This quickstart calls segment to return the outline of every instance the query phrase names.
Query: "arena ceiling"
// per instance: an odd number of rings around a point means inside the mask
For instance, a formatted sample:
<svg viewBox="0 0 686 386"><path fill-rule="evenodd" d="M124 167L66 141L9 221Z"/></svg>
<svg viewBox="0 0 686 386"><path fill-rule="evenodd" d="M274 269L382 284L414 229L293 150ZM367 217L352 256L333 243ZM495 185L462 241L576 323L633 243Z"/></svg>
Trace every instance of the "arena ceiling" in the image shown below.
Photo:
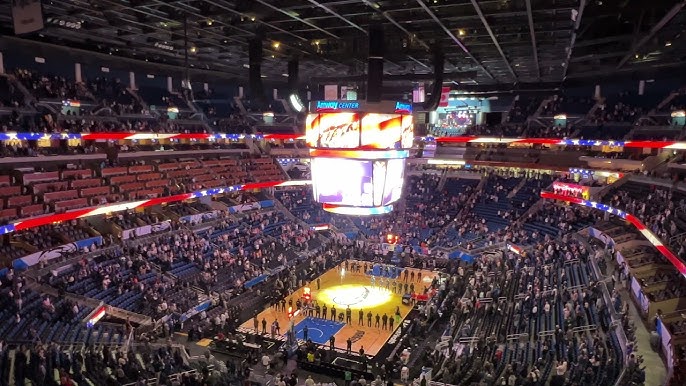
<svg viewBox="0 0 686 386"><path fill-rule="evenodd" d="M41 33L23 38L72 46L127 57L183 66L187 46L189 66L220 71L244 77L248 74L248 41L262 37L264 46L263 75L274 80L285 80L289 58L299 57L301 79L363 74L366 69L368 26L372 23L383 23L387 50L384 71L390 75L403 75L408 81L412 74L431 74L431 50L438 45L446 55L446 73L466 72L467 76L455 76L453 80L466 84L556 83L569 79L592 78L677 67L686 57L684 0L312 0L42 0L47 26ZM3 25L11 25L10 12L1 13Z"/></svg>

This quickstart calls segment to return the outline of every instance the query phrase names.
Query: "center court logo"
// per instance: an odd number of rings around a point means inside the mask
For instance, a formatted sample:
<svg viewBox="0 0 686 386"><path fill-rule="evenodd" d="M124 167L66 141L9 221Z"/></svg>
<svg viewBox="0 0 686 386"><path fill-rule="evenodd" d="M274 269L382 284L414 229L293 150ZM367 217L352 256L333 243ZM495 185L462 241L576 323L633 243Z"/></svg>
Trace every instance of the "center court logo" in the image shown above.
<svg viewBox="0 0 686 386"><path fill-rule="evenodd" d="M351 297L337 296L332 299L335 303L341 305L346 306L350 306L358 304L364 302L368 297L370 292L368 288L363 287L359 294L356 296Z"/></svg>

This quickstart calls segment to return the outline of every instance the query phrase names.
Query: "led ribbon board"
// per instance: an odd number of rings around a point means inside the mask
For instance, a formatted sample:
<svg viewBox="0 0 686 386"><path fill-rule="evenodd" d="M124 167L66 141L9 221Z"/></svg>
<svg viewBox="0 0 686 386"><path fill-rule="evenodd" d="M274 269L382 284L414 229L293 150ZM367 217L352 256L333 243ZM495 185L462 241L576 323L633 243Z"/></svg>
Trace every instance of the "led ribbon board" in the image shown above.
<svg viewBox="0 0 686 386"><path fill-rule="evenodd" d="M629 222L659 251L680 273L686 277L686 265L660 241L658 237L655 235L634 215L604 204L579 198L562 195L549 192L541 192L540 196L543 198L557 200L588 207L606 212L624 219Z"/></svg>
<svg viewBox="0 0 686 386"><path fill-rule="evenodd" d="M39 140L43 139L64 140L68 139L85 140L175 140L183 139L204 140L240 140L248 138L259 140L292 140L307 139L301 134L237 134L179 133L171 134L132 132L127 133L113 132L85 133L40 133L18 132L0 133L0 141L17 140ZM430 136L418 137L411 137L425 142L491 144L537 144L555 146L576 146L587 147L598 146L682 150L686 149L686 142L672 141L644 141L566 139L546 138L507 138L467 136L445 137L434 137ZM359 102L320 101L323 107L317 112L353 112L363 109ZM402 114L407 117L412 113L412 105L397 101L393 113ZM403 127L407 126L403 119ZM410 148L404 144L402 148Z"/></svg>
<svg viewBox="0 0 686 386"><path fill-rule="evenodd" d="M84 208L58 214L51 214L22 220L6 225L0 227L0 235L7 234L23 230L59 222L129 210L182 201L190 199L211 196L224 193L228 193L246 190L252 190L265 189L274 187L293 186L299 186L312 184L309 180L293 180L289 181L276 181L244 184L218 188L206 189L198 191L166 197L157 198Z"/></svg>

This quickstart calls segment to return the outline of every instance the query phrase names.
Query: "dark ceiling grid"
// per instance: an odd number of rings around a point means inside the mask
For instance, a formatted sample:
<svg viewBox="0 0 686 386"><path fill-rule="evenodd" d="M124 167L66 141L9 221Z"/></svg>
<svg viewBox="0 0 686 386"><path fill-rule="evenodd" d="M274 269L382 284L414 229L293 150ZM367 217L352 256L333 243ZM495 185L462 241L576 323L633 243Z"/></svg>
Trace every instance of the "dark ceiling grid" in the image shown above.
<svg viewBox="0 0 686 386"><path fill-rule="evenodd" d="M650 31L631 47L630 51L623 57L617 65L616 68L618 70L632 58L637 52L641 48L649 41L673 19L680 13L686 4L686 0L683 0L676 4L653 26Z"/></svg>
<svg viewBox="0 0 686 386"><path fill-rule="evenodd" d="M562 76L562 81L566 78L570 62L573 52L577 37L577 31L579 30L586 5L586 0L581 0L579 7L577 11L576 19L574 23L574 27L569 45L567 48L567 54L563 65Z"/></svg>
<svg viewBox="0 0 686 386"><path fill-rule="evenodd" d="M496 36L495 36L478 3L477 0L471 0L473 6L485 28L493 43L493 44L502 58L514 80L514 84L518 82L518 77L511 65L509 60L503 51L500 45Z"/></svg>
<svg viewBox="0 0 686 386"><path fill-rule="evenodd" d="M497 80L482 63L475 57L472 54L462 42L456 37L454 33L445 26L431 9L425 4L423 0L417 0L418 3L422 8L439 26L450 38L457 46L461 48L464 52L491 80Z"/></svg>
<svg viewBox="0 0 686 386"><path fill-rule="evenodd" d="M529 27L534 62L536 70L536 78L540 81L541 76L536 39L533 15L532 11L531 0L525 0L525 3L527 11L527 15Z"/></svg>
<svg viewBox="0 0 686 386"><path fill-rule="evenodd" d="M620 2L590 0L231 0L44 0L46 17L85 21L81 30L71 30L51 23L41 34L22 38L73 46L107 53L110 46L116 55L183 66L183 17L188 16L189 47L194 47L189 63L196 68L212 68L243 78L247 75L247 43L252 37L265 35L264 75L283 82L287 58L300 57L302 78L363 74L366 49L366 31L370 24L380 22L386 25L388 49L384 70L392 76L431 72L431 46L440 44L445 54L447 72L477 72L473 80L461 79L460 83L476 82L481 85L543 82L560 84L565 78L574 79L626 73L655 71L678 66L686 57L684 0L624 0ZM571 12L583 5L583 12L578 13L576 22L571 21ZM0 13L0 21L11 26L9 13ZM175 49L165 49L155 45L168 41ZM0 26L2 33L11 33L8 26Z"/></svg>

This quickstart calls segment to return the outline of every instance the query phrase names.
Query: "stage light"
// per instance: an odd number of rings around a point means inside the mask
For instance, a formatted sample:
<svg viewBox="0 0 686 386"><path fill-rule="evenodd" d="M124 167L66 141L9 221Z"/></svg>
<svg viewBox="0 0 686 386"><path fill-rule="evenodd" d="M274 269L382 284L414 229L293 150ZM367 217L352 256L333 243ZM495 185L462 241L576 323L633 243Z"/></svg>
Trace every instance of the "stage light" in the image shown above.
<svg viewBox="0 0 686 386"><path fill-rule="evenodd" d="M304 105L297 94L294 93L289 96L289 101L291 105L292 108L299 113L304 111L305 108Z"/></svg>
<svg viewBox="0 0 686 386"><path fill-rule="evenodd" d="M345 284L324 289L317 294L317 301L327 304L333 304L338 307L365 308L377 307L391 302L393 294L387 290L379 288L357 284Z"/></svg>

